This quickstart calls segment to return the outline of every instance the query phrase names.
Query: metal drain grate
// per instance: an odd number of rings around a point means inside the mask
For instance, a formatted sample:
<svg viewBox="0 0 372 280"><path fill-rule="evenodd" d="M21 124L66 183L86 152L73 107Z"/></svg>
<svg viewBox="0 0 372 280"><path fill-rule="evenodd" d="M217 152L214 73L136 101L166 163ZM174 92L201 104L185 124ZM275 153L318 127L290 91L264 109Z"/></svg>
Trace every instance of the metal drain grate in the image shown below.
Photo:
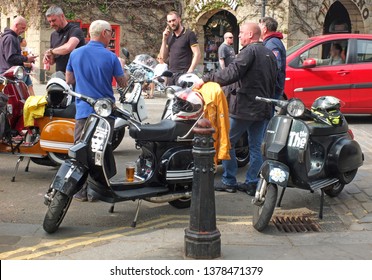
<svg viewBox="0 0 372 280"><path fill-rule="evenodd" d="M306 216L275 216L271 219L277 229L282 232L317 232L321 231L319 224L312 220L310 217Z"/></svg>

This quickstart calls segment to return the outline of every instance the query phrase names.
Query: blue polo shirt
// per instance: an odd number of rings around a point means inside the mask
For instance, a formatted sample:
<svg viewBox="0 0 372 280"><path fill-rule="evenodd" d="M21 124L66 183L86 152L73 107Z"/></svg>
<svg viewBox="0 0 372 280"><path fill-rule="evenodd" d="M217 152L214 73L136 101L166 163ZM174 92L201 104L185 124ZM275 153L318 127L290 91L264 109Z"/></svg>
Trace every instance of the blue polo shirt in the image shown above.
<svg viewBox="0 0 372 280"><path fill-rule="evenodd" d="M112 87L112 81L113 77L125 76L119 60L114 53L106 49L102 43L97 41L91 41L86 45L75 50L71 53L66 70L73 73L76 80L75 91L93 98L100 98L107 97L115 101L114 93ZM93 108L87 103L77 98L76 103L76 112L75 119L80 119L87 118L90 114L94 112Z"/></svg>

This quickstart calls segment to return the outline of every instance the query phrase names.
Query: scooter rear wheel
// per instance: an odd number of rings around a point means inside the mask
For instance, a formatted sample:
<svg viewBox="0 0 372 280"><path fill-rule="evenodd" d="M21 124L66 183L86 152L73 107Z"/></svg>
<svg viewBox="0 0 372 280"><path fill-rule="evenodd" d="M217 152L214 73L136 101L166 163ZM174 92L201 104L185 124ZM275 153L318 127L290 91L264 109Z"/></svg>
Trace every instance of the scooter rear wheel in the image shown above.
<svg viewBox="0 0 372 280"><path fill-rule="evenodd" d="M179 199L167 202L169 203L169 204L178 209L182 209L189 208L191 205L191 198L187 198L183 199Z"/></svg>
<svg viewBox="0 0 372 280"><path fill-rule="evenodd" d="M339 195L342 191L343 190L345 185L338 182L331 186L324 189L324 191L327 195L331 197L335 197Z"/></svg>
<svg viewBox="0 0 372 280"><path fill-rule="evenodd" d="M278 191L278 189L277 185L273 184L268 184L267 187L267 191L265 195L265 200L263 204L258 206L259 205L254 205L253 208L253 219L252 223L254 228L258 231L262 231L266 228L269 223L274 211L276 203Z"/></svg>
<svg viewBox="0 0 372 280"><path fill-rule="evenodd" d="M69 208L72 198L58 191L57 191L54 196L48 208L48 210L44 219L43 225L43 229L48 233L53 233L57 231L67 212Z"/></svg>

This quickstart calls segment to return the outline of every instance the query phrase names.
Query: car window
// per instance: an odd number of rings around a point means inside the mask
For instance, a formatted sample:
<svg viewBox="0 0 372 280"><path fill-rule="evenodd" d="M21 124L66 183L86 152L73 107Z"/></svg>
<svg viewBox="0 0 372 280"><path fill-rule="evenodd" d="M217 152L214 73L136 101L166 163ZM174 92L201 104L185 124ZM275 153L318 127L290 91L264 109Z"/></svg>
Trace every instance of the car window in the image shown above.
<svg viewBox="0 0 372 280"><path fill-rule="evenodd" d="M299 49L303 46L304 46L309 43L313 41L311 40L306 40L304 41L303 41L287 49L286 54L288 56Z"/></svg>
<svg viewBox="0 0 372 280"><path fill-rule="evenodd" d="M363 40L359 39L361 40L357 40L357 59L356 63L371 62L372 62L372 40Z"/></svg>
<svg viewBox="0 0 372 280"><path fill-rule="evenodd" d="M319 44L307 50L300 54L299 58L297 61L298 65L296 66L301 67L304 61L310 58L315 59L317 63L317 67L324 66L343 64L346 62L347 46L348 40L336 40L334 41L330 41Z"/></svg>

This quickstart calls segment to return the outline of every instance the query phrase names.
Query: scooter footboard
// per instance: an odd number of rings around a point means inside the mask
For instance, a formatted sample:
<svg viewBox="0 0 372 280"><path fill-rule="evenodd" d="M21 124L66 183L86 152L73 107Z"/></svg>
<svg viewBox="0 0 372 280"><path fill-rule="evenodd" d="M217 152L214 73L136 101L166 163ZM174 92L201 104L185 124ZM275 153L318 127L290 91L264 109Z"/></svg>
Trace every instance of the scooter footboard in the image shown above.
<svg viewBox="0 0 372 280"><path fill-rule="evenodd" d="M61 192L71 197L80 190L86 181L88 174L88 169L83 166L78 164L78 162L71 160L66 160L60 167L50 187Z"/></svg>
<svg viewBox="0 0 372 280"><path fill-rule="evenodd" d="M276 184L283 187L286 187L288 183L290 172L289 167L286 165L282 163L276 161L266 160L261 167L260 172L260 173L267 182L270 183Z"/></svg>

